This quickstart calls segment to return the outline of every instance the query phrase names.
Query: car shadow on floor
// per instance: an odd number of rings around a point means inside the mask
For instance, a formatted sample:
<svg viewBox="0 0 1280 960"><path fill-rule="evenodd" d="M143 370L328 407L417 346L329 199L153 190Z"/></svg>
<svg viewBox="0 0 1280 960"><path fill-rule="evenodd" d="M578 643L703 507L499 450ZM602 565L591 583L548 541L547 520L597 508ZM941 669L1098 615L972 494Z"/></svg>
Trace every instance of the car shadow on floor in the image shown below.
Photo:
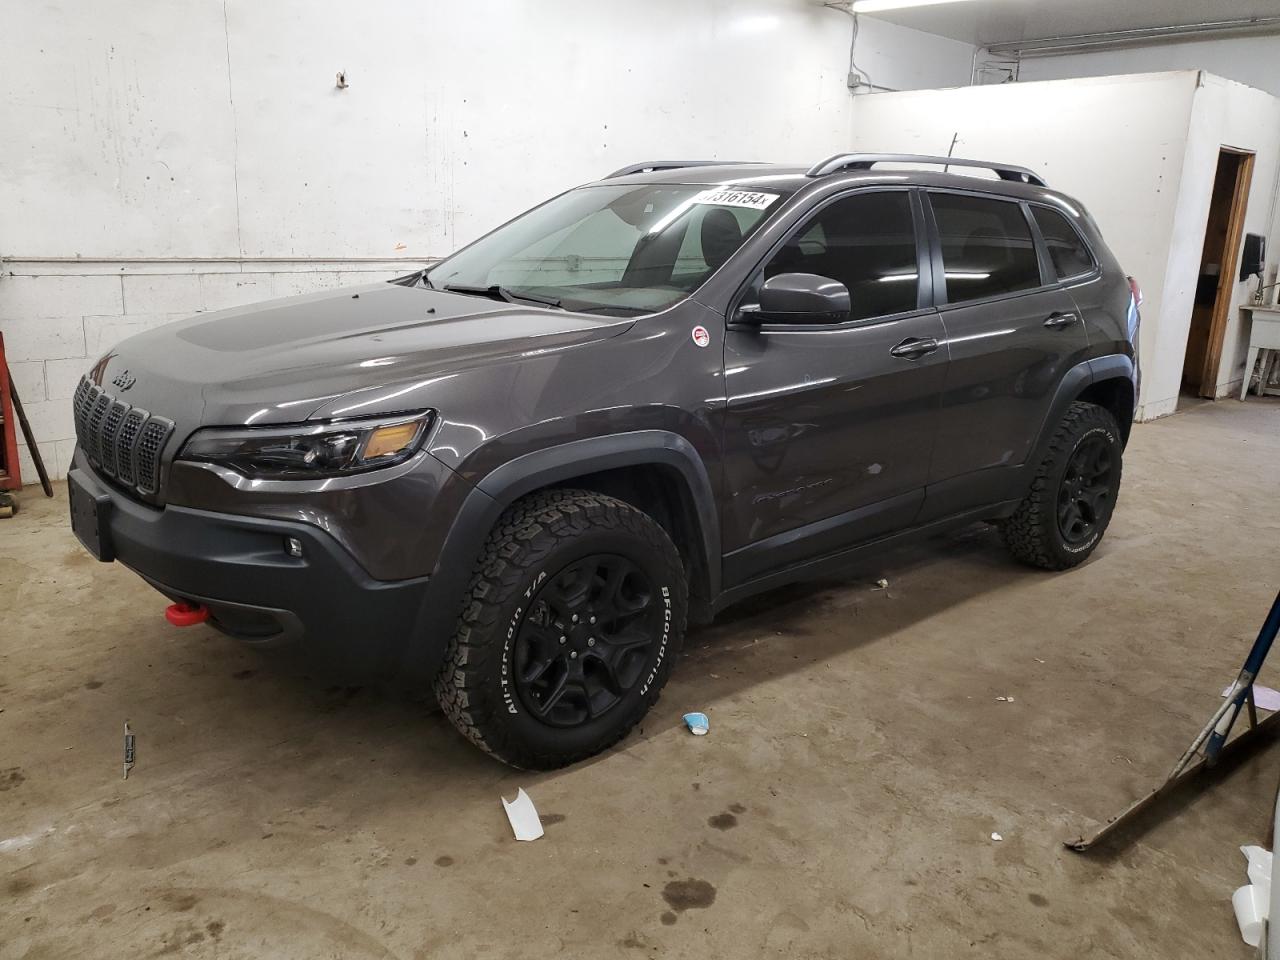
<svg viewBox="0 0 1280 960"><path fill-rule="evenodd" d="M819 662L875 644L987 592L1047 575L1017 565L1004 551L993 528L980 525L897 550L849 568L844 575L782 587L727 608L710 626L692 629L660 703L618 747L584 763L590 765L676 729L684 709L711 709L714 705ZM205 702L203 711L258 716L258 726L240 733L268 744L291 743L298 748L297 762L323 764L354 750L395 763L403 775L430 778L448 770L490 781L512 773L474 748L452 729L428 689L392 684L369 685L348 681L303 659L261 654L199 627L166 644L166 653L131 648L152 663L161 655L178 676L156 677L150 691L168 700ZM558 775L554 772L525 777L527 783ZM250 764L274 762L269 751ZM174 683L179 689L157 690L162 683ZM127 659L130 647L118 650Z"/></svg>
<svg viewBox="0 0 1280 960"><path fill-rule="evenodd" d="M750 598L723 611L712 624L688 631L682 656L664 694L664 701L676 700L694 709L738 696L753 687L891 638L994 590L1053 575L1022 566L1009 557L992 525L978 524L856 562L839 575L793 584ZM673 720L659 713L658 723L646 722L626 743L660 734Z"/></svg>

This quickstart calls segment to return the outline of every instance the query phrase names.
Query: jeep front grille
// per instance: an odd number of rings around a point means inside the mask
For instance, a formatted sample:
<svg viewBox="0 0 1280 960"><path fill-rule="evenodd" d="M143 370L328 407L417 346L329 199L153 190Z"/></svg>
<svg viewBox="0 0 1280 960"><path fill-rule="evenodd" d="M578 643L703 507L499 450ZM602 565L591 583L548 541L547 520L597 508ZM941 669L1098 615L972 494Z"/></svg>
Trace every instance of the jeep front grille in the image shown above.
<svg viewBox="0 0 1280 960"><path fill-rule="evenodd" d="M83 377L74 394L74 421L78 444L89 460L104 474L146 496L158 493L163 451L175 427L170 420L149 413L110 396Z"/></svg>

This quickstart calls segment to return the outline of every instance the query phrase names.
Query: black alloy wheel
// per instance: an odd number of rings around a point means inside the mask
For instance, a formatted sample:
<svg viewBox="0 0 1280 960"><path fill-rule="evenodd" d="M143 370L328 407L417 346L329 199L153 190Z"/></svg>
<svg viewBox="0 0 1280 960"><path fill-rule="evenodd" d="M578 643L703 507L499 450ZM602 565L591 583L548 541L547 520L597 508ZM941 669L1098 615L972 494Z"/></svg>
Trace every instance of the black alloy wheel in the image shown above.
<svg viewBox="0 0 1280 960"><path fill-rule="evenodd" d="M1095 434L1085 438L1073 451L1059 488L1057 517L1060 532L1065 542L1073 545L1086 542L1095 534L1099 520L1109 514L1113 483L1112 479L1114 462L1110 445L1103 436Z"/></svg>
<svg viewBox="0 0 1280 960"><path fill-rule="evenodd" d="M598 554L571 563L547 581L536 594L520 626L514 648L514 684L523 705L539 719L552 726L571 727L598 718L616 706L639 681L652 649L661 636L662 612L650 580L637 564L623 556Z"/></svg>

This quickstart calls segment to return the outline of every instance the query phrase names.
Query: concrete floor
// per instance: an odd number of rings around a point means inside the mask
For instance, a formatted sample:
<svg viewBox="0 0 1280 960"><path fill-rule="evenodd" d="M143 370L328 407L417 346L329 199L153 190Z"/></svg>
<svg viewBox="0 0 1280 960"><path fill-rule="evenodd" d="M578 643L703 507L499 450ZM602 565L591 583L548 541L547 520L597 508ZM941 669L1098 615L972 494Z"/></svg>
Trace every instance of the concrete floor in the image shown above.
<svg viewBox="0 0 1280 960"><path fill-rule="evenodd" d="M203 627L178 632L160 617L164 601L124 568L90 561L65 525L65 488L53 502L25 493L22 514L0 524L0 957L441 958L506 957L1184 957L1245 957L1228 900L1245 875L1238 844L1265 841L1280 749L1268 748L1176 816L1110 857L1082 859L1059 843L1118 810L1164 775L1238 666L1277 586L1280 403L1220 401L1134 430L1119 509L1104 545L1086 567L1059 576L1026 570L1007 560L994 534L983 528L885 559L874 571L768 595L696 633L657 711L619 750L570 770L536 776L507 770L471 749L427 706L361 689L328 688L273 666ZM548 823L542 841L515 843L498 802L524 786ZM121 781L121 725L128 717L138 737L138 766ZM711 735L694 739L678 726L689 708L710 714Z"/></svg>

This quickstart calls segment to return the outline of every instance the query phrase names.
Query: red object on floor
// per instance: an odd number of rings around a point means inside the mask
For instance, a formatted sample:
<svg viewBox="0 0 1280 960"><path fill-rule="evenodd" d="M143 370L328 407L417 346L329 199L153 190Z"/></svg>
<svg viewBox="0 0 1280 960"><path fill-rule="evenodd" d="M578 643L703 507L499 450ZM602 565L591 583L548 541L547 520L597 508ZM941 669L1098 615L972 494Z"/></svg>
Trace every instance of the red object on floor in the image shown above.
<svg viewBox="0 0 1280 960"><path fill-rule="evenodd" d="M182 627L189 626L205 622L209 616L209 610L202 605L191 605L183 603L173 603L165 609L165 616L169 623L175 626Z"/></svg>

